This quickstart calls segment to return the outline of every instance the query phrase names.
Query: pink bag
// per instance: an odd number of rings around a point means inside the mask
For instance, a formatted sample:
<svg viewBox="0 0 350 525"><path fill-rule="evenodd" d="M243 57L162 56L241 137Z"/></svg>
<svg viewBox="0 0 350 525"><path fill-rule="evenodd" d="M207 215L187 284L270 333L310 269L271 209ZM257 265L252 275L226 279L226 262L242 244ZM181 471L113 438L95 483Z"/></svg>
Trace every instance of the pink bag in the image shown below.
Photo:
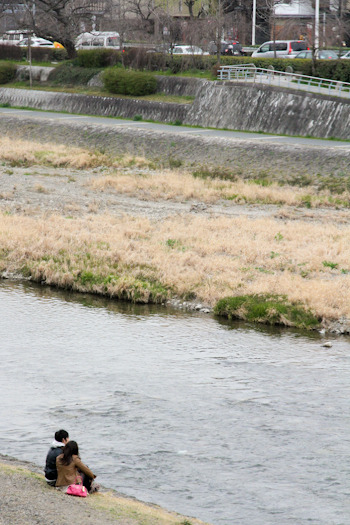
<svg viewBox="0 0 350 525"><path fill-rule="evenodd" d="M88 492L85 486L83 486L81 478L79 478L81 482L82 483L76 483L68 486L66 493L66 494L79 497L87 497L88 493ZM75 481L77 481L77 477Z"/></svg>

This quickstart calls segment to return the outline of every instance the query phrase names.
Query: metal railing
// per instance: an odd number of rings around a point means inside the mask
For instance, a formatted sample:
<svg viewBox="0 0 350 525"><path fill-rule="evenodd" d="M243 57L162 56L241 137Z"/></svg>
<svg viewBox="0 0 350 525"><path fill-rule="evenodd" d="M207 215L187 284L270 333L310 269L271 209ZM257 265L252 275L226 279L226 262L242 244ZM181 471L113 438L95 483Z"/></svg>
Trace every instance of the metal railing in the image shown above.
<svg viewBox="0 0 350 525"><path fill-rule="evenodd" d="M218 72L218 80L229 80L242 81L257 84L268 84L273 86L286 87L307 91L313 93L317 93L341 97L350 98L350 83L298 74L291 72L283 72L272 69L257 68L254 64L244 64L235 66L221 66Z"/></svg>

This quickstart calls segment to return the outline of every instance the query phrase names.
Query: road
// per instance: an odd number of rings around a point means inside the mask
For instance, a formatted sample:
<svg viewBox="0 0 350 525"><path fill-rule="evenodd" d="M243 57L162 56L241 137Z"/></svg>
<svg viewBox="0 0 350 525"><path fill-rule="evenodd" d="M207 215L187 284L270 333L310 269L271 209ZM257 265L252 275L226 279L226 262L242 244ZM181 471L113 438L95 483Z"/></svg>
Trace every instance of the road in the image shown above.
<svg viewBox="0 0 350 525"><path fill-rule="evenodd" d="M39 111L22 109L4 108L0 108L0 115L31 119L48 119L54 121L81 122L88 125L97 124L101 124L115 128L120 128L124 127L159 132L166 134L177 134L182 136L188 134L192 136L203 136L215 138L222 138L226 140L235 140L251 142L261 142L269 144L281 144L323 148L335 150L335 149L350 150L350 142L338 140L315 139L299 137L271 135L259 133L224 130L197 128L186 126L177 126L165 124L105 117L78 115L45 111Z"/></svg>

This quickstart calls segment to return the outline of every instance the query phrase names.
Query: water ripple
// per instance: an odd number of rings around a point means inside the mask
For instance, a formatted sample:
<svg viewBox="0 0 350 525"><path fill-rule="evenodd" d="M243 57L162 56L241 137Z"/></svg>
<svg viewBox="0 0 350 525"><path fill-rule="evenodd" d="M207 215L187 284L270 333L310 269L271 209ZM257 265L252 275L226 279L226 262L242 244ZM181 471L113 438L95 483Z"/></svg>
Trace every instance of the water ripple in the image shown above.
<svg viewBox="0 0 350 525"><path fill-rule="evenodd" d="M200 314L170 312L151 306L137 306L97 299L93 296L69 294L29 284L4 282L0 286L1 391L6 393L0 406L2 429L0 444L3 453L42 464L54 431L63 426L79 443L83 459L98 473L99 481L122 492L219 525L301 525L305 524L330 525L350 523L349 493L350 411L350 339L334 339L333 348L323 349L319 335L216 321Z"/></svg>

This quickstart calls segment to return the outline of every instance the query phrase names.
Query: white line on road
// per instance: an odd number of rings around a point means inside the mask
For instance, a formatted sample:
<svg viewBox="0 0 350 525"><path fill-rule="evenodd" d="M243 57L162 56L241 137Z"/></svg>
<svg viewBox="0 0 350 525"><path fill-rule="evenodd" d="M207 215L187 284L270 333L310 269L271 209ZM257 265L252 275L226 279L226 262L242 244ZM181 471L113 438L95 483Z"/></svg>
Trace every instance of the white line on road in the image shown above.
<svg viewBox="0 0 350 525"><path fill-rule="evenodd" d="M250 137L247 133L247 139L250 140L274 140L278 139L279 140L286 140L290 139L290 137L274 136L268 136Z"/></svg>
<svg viewBox="0 0 350 525"><path fill-rule="evenodd" d="M209 133L213 131L214 130L206 129L204 130L188 129L187 129L182 128L177 130L182 132L180 133Z"/></svg>

